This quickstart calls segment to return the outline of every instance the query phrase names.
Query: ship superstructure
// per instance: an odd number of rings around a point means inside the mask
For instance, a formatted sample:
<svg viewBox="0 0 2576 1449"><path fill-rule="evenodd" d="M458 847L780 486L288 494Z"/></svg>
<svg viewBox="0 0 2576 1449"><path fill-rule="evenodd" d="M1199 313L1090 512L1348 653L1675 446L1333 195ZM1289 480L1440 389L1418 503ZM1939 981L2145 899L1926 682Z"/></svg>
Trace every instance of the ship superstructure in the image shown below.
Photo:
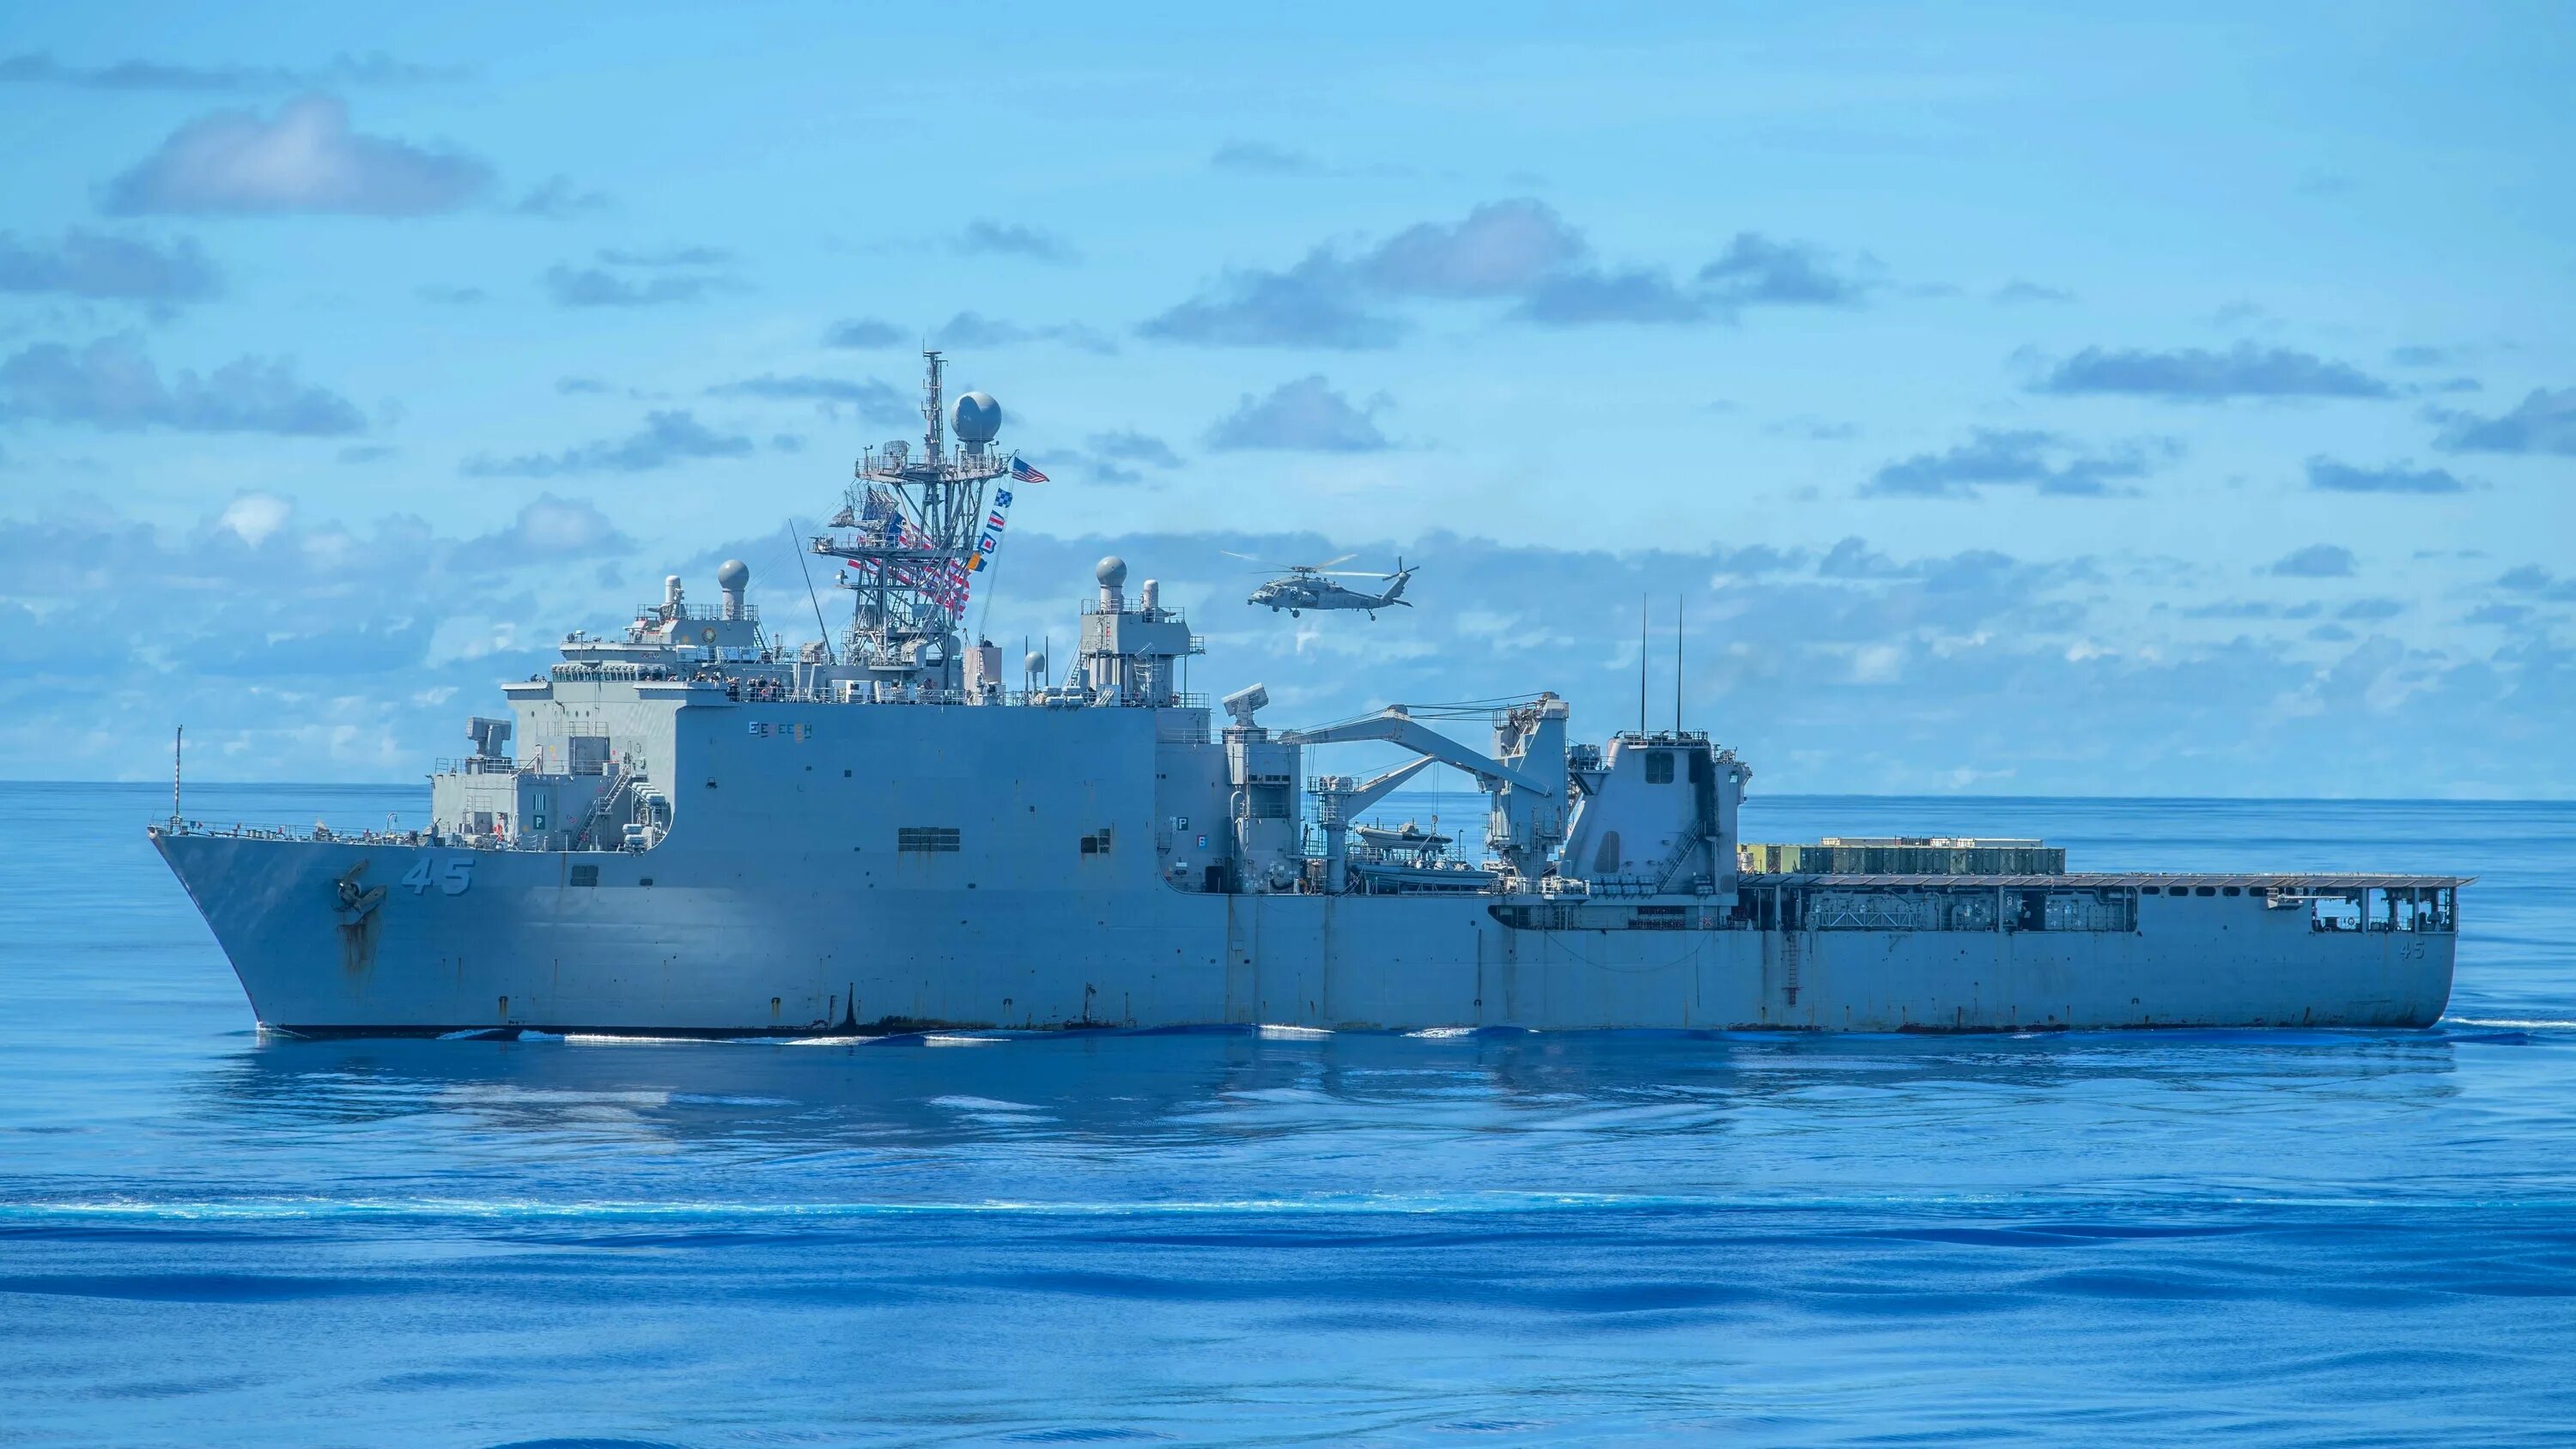
<svg viewBox="0 0 2576 1449"><path fill-rule="evenodd" d="M1212 710L1182 674L1205 647L1183 614L1116 557L1099 562L1066 666L1030 654L1008 678L1000 650L964 626L1020 463L997 449L999 405L970 391L949 411L936 353L927 356L923 442L869 448L813 554L835 565L851 611L839 638L788 649L764 631L740 562L717 571L718 603L694 606L676 577L613 638L574 632L546 675L503 687L509 711L470 720L471 755L439 765L428 831L347 835L215 830L175 815L152 834L226 950L264 1024L305 1033L524 1029L746 1034L1239 1023L1406 1029L1449 1026L2008 1030L2185 1025L2425 1025L2447 1003L2461 878L2389 875L2076 873L2042 843L1912 837L1775 846L1740 839L1749 765L1702 732L1627 730L1596 744L1574 739L1568 702L1546 691L1466 706L1396 705L1336 724L1276 728L1264 687L1246 682ZM1397 789L1433 768L1462 772L1485 799L1481 854L1468 860L1449 837L1371 815ZM1310 772L1315 748L1368 741L1404 761L1368 778Z"/></svg>

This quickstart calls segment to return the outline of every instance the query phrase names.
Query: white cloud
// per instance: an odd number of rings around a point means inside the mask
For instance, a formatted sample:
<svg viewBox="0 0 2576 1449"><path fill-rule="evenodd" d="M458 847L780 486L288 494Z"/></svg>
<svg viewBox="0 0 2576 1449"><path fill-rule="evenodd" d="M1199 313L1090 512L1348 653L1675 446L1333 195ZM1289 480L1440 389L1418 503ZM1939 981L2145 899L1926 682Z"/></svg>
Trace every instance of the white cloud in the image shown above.
<svg viewBox="0 0 2576 1449"><path fill-rule="evenodd" d="M274 495L262 493L246 493L237 498L224 509L218 520L219 524L233 533L245 543L255 548L285 524L294 509L290 502Z"/></svg>
<svg viewBox="0 0 2576 1449"><path fill-rule="evenodd" d="M487 163L451 148L422 146L353 131L344 101L317 93L288 102L270 119L249 111L217 111L182 125L156 151L108 184L104 209L118 215L322 212L401 217L451 211L482 198L494 179Z"/></svg>

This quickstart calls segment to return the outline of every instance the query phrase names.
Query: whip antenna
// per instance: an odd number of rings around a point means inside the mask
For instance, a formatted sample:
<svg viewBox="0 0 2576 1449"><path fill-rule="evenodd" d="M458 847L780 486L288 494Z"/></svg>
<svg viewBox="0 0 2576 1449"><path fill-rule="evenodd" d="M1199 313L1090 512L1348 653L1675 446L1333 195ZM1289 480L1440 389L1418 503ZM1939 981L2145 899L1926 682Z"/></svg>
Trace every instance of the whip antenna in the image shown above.
<svg viewBox="0 0 2576 1449"><path fill-rule="evenodd" d="M792 550L796 555L807 588L829 663L837 664L837 659L831 645L829 630L819 605L819 598L812 584L809 565L803 549L796 547L796 532L792 517L785 524Z"/></svg>

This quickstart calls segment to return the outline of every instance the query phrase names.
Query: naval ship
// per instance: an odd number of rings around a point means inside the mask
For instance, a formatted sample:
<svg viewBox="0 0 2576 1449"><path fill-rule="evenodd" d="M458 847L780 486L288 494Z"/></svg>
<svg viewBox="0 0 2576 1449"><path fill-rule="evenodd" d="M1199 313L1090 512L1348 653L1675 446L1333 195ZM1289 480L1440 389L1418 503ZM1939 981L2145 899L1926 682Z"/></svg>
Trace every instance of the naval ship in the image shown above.
<svg viewBox="0 0 2576 1449"><path fill-rule="evenodd" d="M2459 877L2357 874L2077 872L2041 841L1905 837L1774 845L1739 838L1749 764L1702 732L1632 730L1578 741L1567 701L1548 691L1461 706L1391 704L1359 719L1280 729L1257 682L1210 701L1184 689L1184 665L1205 650L1185 615L1117 557L1100 560L1066 665L965 640L966 602L989 567L1013 489L1044 478L997 447L1002 412L987 393L943 399L945 359L927 352L923 440L866 448L832 520L809 544L851 600L840 637L787 648L763 629L742 562L720 567L714 606L691 603L678 576L619 631L569 634L547 672L503 687L508 710L469 720L470 755L437 765L425 831L219 829L174 812L150 837L209 924L264 1027L300 1034L599 1033L798 1037L972 1028L1645 1028L1950 1032L2179 1027L2425 1027L2445 1010L2454 970ZM1434 767L1464 773L1484 796L1483 849L1368 818L1395 788ZM1308 749L1365 740L1404 763L1369 778L1304 772Z"/></svg>

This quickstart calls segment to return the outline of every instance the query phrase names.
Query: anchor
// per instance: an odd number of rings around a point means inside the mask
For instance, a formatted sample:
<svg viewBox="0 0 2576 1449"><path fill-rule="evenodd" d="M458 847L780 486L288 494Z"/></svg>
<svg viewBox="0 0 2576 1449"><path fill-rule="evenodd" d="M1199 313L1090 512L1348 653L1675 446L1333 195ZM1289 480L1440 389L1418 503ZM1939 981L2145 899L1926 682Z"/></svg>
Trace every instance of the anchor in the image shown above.
<svg viewBox="0 0 2576 1449"><path fill-rule="evenodd" d="M338 923L344 926L357 926L378 908L386 894L386 887L378 886L361 889L359 879L369 864L363 858L337 879Z"/></svg>

